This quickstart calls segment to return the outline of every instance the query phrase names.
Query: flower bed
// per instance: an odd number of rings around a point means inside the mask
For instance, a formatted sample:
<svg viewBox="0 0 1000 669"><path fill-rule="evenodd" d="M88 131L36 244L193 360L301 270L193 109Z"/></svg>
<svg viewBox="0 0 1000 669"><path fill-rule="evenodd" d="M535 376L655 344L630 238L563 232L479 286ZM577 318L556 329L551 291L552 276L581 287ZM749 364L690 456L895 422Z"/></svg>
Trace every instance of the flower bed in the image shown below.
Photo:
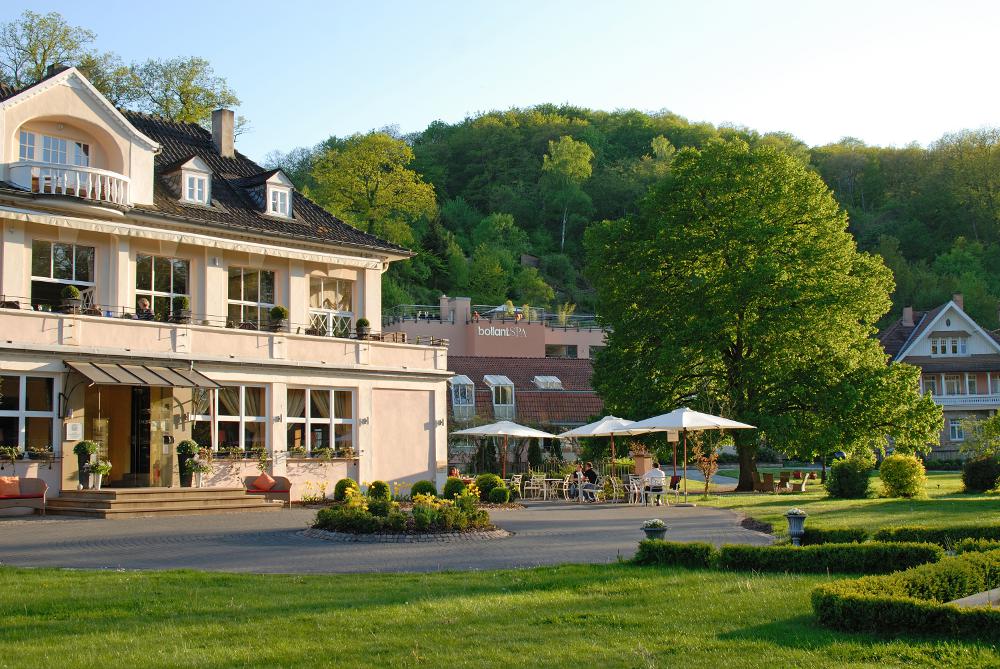
<svg viewBox="0 0 1000 669"><path fill-rule="evenodd" d="M410 508L405 508L391 498L387 491L372 483L366 496L354 488L346 488L343 501L330 507L319 510L312 527L317 530L358 535L393 534L425 534L484 531L494 529L486 510L479 508L478 496L466 492L451 500L440 499L430 494L418 494L414 496Z"/></svg>
<svg viewBox="0 0 1000 669"><path fill-rule="evenodd" d="M901 633L908 634L919 633L1000 641L1000 609L988 607L962 608L946 603L996 587L1000 574L1000 550L984 553L968 553L892 574L839 581L820 586L812 592L812 607L821 624L842 631L876 633L881 635Z"/></svg>

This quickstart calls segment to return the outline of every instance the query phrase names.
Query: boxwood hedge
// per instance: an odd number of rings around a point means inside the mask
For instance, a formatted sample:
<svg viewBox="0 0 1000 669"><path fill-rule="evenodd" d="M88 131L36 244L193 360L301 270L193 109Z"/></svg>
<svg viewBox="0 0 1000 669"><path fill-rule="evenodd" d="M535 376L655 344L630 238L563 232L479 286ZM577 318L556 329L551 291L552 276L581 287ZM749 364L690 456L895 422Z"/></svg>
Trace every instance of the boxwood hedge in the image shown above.
<svg viewBox="0 0 1000 669"><path fill-rule="evenodd" d="M931 542L946 547L950 547L959 541L966 538L979 539L1000 540L1000 525L978 525L957 525L936 527L918 526L903 526L884 528L877 531L872 537L875 541L898 542Z"/></svg>
<svg viewBox="0 0 1000 669"><path fill-rule="evenodd" d="M824 544L798 547L786 545L767 546L727 545L720 549L718 563L723 569L800 573L840 573L883 574L941 560L945 552L940 546L926 543L871 543Z"/></svg>
<svg viewBox="0 0 1000 669"><path fill-rule="evenodd" d="M829 544L832 543L860 543L865 541L868 537L867 531L861 528L850 528L846 527L830 528L816 528L808 527L804 529L804 534L801 540L803 545Z"/></svg>
<svg viewBox="0 0 1000 669"><path fill-rule="evenodd" d="M1000 609L989 607L960 608L945 603L996 587L1000 579L1000 550L983 553L968 553L892 574L839 581L819 586L811 594L813 610L821 624L839 630L852 632L926 634L1000 641Z"/></svg>
<svg viewBox="0 0 1000 669"><path fill-rule="evenodd" d="M642 565L675 566L694 568L708 568L714 565L716 552L712 544L695 542L686 543L647 539L640 542L637 553L633 559L633 563Z"/></svg>
<svg viewBox="0 0 1000 669"><path fill-rule="evenodd" d="M986 552L996 550L1000 550L1000 541L995 540L966 538L957 542L951 547L957 554L973 552Z"/></svg>

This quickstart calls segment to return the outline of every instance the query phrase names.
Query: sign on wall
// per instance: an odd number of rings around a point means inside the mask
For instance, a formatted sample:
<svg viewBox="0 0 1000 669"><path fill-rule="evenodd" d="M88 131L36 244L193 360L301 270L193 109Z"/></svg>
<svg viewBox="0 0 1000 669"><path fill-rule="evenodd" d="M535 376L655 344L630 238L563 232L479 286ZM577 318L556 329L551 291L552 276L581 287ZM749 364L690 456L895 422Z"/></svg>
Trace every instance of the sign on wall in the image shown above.
<svg viewBox="0 0 1000 669"><path fill-rule="evenodd" d="M83 439L84 431L84 426L82 422L65 422L65 441L79 441Z"/></svg>
<svg viewBox="0 0 1000 669"><path fill-rule="evenodd" d="M527 331L524 327L516 326L503 326L487 325L485 326L477 326L476 333L479 336L494 337L520 337L527 338Z"/></svg>

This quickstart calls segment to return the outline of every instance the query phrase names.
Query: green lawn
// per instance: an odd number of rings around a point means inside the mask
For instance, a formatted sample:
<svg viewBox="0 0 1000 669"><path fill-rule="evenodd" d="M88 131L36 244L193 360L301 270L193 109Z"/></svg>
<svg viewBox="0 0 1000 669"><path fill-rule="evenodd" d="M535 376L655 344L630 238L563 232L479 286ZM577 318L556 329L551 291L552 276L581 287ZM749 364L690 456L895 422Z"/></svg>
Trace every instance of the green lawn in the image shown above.
<svg viewBox="0 0 1000 669"><path fill-rule="evenodd" d="M516 571L421 574L325 576L265 576L184 572L93 572L0 568L1 667L286 667L517 666L580 667L776 667L945 666L984 667L1000 665L1000 652L993 647L934 639L877 639L866 635L840 635L815 625L809 603L809 590L829 576L758 575L619 566L567 566Z"/></svg>
<svg viewBox="0 0 1000 669"><path fill-rule="evenodd" d="M918 524L936 525L984 522L996 522L1000 517L1000 494L962 494L961 474L957 472L930 472L927 477L926 498L909 500L872 497L858 500L842 500L828 497L823 487L817 481L803 494L747 494L713 495L708 502L700 499L703 484L691 481L689 490L693 493L692 498L698 504L739 510L757 519L772 523L779 532L786 524L783 515L790 507L798 507L810 514L806 524L820 527L843 526L862 527L873 531L884 526ZM876 474L873 478L873 489L877 494L882 486ZM713 486L713 490L727 490L733 486Z"/></svg>

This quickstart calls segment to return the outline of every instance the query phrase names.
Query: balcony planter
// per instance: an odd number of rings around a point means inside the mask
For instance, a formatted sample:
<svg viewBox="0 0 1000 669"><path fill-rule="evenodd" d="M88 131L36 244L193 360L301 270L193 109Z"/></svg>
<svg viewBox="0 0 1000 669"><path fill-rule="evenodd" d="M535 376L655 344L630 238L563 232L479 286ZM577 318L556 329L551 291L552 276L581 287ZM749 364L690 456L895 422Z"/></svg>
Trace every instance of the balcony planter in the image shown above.
<svg viewBox="0 0 1000 669"><path fill-rule="evenodd" d="M357 319L356 326L357 339L367 339L370 335L371 330L369 321L365 318Z"/></svg>
<svg viewBox="0 0 1000 669"><path fill-rule="evenodd" d="M185 296L178 296L173 299L172 305L173 309L170 321L177 324L190 324L191 320L190 300Z"/></svg>
<svg viewBox="0 0 1000 669"><path fill-rule="evenodd" d="M82 305L82 298L79 289L72 285L68 285L61 290L61 309L62 313L69 314L79 313Z"/></svg>
<svg viewBox="0 0 1000 669"><path fill-rule="evenodd" d="M284 307L279 305L271 308L270 313L270 330L273 332L282 332L288 330L288 321L289 311Z"/></svg>

